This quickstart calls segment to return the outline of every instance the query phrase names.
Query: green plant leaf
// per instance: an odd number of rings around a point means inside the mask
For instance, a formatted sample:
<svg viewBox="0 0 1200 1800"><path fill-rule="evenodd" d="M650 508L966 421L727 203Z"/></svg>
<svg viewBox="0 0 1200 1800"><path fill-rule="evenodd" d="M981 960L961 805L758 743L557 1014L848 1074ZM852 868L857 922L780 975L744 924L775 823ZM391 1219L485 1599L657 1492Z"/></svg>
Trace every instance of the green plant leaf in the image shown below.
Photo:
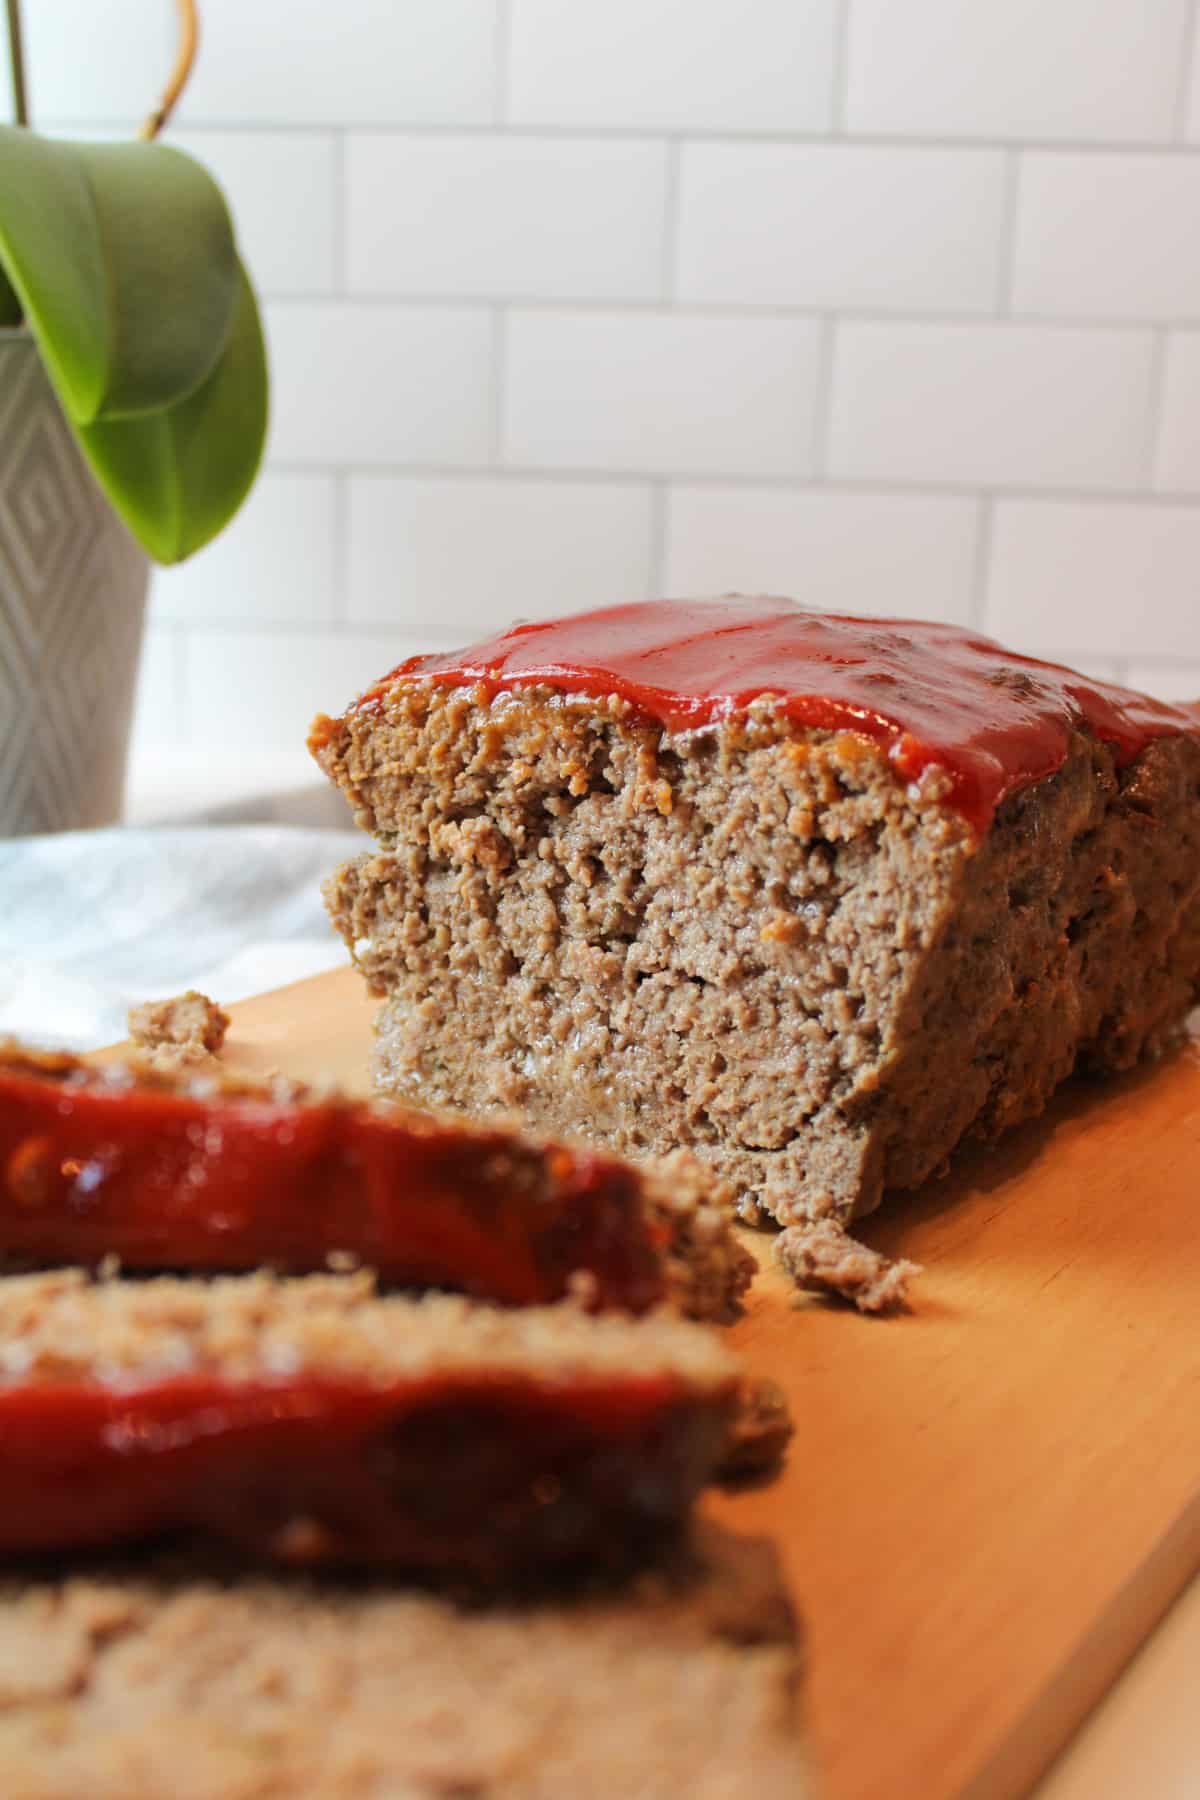
<svg viewBox="0 0 1200 1800"><path fill-rule="evenodd" d="M239 268L230 220L220 189L201 165L177 150L155 143L86 144L47 139L29 131L0 127L0 259L69 417L79 425L156 411L176 404L204 384L223 352L239 293Z"/></svg>
<svg viewBox="0 0 1200 1800"><path fill-rule="evenodd" d="M24 318L96 478L138 541L158 562L177 563L214 537L238 509L256 475L266 434L268 378L263 337L253 290L238 257L222 192L202 166L173 149L152 143L88 145L45 139L27 131L0 128L0 324Z"/></svg>
<svg viewBox="0 0 1200 1800"><path fill-rule="evenodd" d="M140 543L157 562L169 564L183 560L214 537L235 513L252 485L262 455L267 423L267 367L259 314L250 281L238 261L239 283L231 330L215 368L196 390L164 411L136 418L103 420L78 428L79 439L104 490Z"/></svg>

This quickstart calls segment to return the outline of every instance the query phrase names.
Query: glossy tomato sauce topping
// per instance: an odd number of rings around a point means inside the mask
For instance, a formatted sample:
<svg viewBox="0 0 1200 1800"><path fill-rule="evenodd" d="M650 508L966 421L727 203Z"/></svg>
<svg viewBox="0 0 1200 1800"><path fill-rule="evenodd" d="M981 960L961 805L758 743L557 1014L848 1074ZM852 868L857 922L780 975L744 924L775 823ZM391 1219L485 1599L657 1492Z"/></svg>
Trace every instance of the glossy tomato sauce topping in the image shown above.
<svg viewBox="0 0 1200 1800"><path fill-rule="evenodd" d="M536 685L575 695L619 695L643 717L674 733L702 728L744 712L752 702L770 695L780 713L800 726L861 732L882 745L898 778L909 784L934 765L950 777L949 802L978 830L985 829L1003 799L1063 766L1072 729L1082 727L1112 747L1119 765L1130 762L1157 736L1200 731L1200 715L1003 649L993 641L948 624L812 613L785 599L732 596L714 600L672 600L611 607L548 622L523 624L463 651L409 658L357 701L351 713L375 709L393 683L415 679L456 686L482 684L491 695Z"/></svg>

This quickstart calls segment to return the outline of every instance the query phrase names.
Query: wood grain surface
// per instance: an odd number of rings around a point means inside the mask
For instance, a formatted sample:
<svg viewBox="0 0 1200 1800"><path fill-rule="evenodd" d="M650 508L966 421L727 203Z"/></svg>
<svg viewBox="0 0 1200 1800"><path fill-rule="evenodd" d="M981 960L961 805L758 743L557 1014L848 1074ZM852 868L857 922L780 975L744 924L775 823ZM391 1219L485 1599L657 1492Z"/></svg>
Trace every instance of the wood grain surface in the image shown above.
<svg viewBox="0 0 1200 1800"><path fill-rule="evenodd" d="M1200 1563L1200 1048L1193 1042L1156 1067L1102 1087L1072 1086L1040 1122L958 1160L950 1176L865 1222L864 1239L925 1263L910 1315L882 1321L794 1295L768 1266L732 1336L753 1368L773 1374L788 1391L798 1428L786 1472L772 1487L715 1501L712 1509L740 1530L768 1532L778 1542L811 1642L809 1716L828 1800L981 1800L1025 1794ZM328 1075L364 1087L373 1007L348 969L236 1006L227 1057L236 1066ZM747 1241L763 1256L769 1240L753 1234Z"/></svg>

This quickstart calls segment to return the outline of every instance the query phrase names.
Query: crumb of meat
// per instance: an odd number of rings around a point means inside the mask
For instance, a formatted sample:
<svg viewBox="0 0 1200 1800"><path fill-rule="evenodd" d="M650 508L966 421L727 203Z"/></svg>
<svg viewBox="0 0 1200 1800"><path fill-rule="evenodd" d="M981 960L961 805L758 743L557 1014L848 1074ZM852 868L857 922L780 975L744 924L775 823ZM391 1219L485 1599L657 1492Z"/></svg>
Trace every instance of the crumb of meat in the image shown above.
<svg viewBox="0 0 1200 1800"><path fill-rule="evenodd" d="M717 1478L722 1483L736 1485L769 1479L778 1472L795 1429L785 1394L776 1382L767 1377L747 1377L743 1382Z"/></svg>
<svg viewBox="0 0 1200 1800"><path fill-rule="evenodd" d="M899 1310L907 1305L909 1284L921 1271L921 1265L904 1259L890 1259L851 1238L836 1220L826 1219L812 1224L788 1227L777 1238L772 1251L776 1259L801 1288L850 1300L863 1313L880 1313Z"/></svg>
<svg viewBox="0 0 1200 1800"><path fill-rule="evenodd" d="M155 1067L166 1069L213 1064L221 1051L230 1022L229 1015L205 994L189 989L184 994L160 1001L150 1001L130 1008L127 1017L130 1039L144 1058Z"/></svg>

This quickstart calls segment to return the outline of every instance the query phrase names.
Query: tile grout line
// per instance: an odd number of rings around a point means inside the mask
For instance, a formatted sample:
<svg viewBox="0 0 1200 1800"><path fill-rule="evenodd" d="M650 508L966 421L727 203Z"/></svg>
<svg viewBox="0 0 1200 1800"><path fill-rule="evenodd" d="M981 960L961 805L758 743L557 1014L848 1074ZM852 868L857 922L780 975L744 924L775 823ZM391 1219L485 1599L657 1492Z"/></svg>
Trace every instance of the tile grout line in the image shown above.
<svg viewBox="0 0 1200 1800"><path fill-rule="evenodd" d="M626 316L706 319L756 324L766 319L787 322L819 321L830 315L829 303L722 303L638 298L550 297L509 292L501 294L358 292L340 297L363 309L391 308L398 313L424 311L487 313L494 307L568 316L589 315L600 321ZM957 325L989 330L1017 326L1049 331L1103 333L1113 336L1150 333L1157 329L1194 330L1200 325L1200 313L1167 317L1144 317L1052 314L1017 310L1002 318L987 310L893 309L834 305L839 322L851 325L881 325L907 330ZM327 291L286 291L264 289L262 299L273 307L308 306L330 303L338 298Z"/></svg>
<svg viewBox="0 0 1200 1800"><path fill-rule="evenodd" d="M347 630L338 631L331 622L297 622L249 620L243 617L230 617L180 627L170 635L181 643L222 636L246 642L257 639L266 644L277 644L300 638L326 643L350 642L356 639L369 644L429 642L432 637L444 638L448 644L469 642L481 630L481 621L447 623L432 633L411 617L355 621ZM1031 653L1060 661L1095 659L1110 663L1123 671L1116 679L1126 679L1125 672L1134 664L1157 673L1172 673L1180 669L1200 670L1200 651L1181 657L1164 650L1097 652L1094 646L1082 644L1078 639L1064 638ZM987 629L986 616L976 621L972 607L971 628ZM181 739L178 747L187 747Z"/></svg>
<svg viewBox="0 0 1200 1800"><path fill-rule="evenodd" d="M358 118L350 125L335 119L293 121L240 118L181 123L179 131L195 137L226 135L327 136L340 128L382 136L439 136L543 138L548 141L576 139L660 141L669 140L772 146L831 146L831 129L770 129L642 124L636 125L601 125L527 124L506 120L401 120L385 118ZM849 131L833 140L833 147L853 146L887 151L956 150L968 155L1000 150L1097 155L1158 155L1175 150L1183 161L1200 157L1200 142L1163 137L1134 139L1027 137L1003 134L967 136L935 132L891 132ZM130 120L110 118L47 119L41 128L48 132L109 132L128 135Z"/></svg>
<svg viewBox="0 0 1200 1800"><path fill-rule="evenodd" d="M942 497L973 501L987 496L1053 505L1095 505L1195 511L1200 508L1200 488L1155 490L1066 486L994 481L971 484L951 479L912 478L903 474L835 477L738 470L661 469L643 465L623 467L474 461L457 463L432 460L382 460L349 458L339 466L349 475L387 476L417 480L469 481L486 475L502 482L523 480L568 485L629 485L657 481L701 487L723 487L797 493L811 489L836 494L883 497ZM327 462L278 456L266 466L279 475L330 474L333 466Z"/></svg>

